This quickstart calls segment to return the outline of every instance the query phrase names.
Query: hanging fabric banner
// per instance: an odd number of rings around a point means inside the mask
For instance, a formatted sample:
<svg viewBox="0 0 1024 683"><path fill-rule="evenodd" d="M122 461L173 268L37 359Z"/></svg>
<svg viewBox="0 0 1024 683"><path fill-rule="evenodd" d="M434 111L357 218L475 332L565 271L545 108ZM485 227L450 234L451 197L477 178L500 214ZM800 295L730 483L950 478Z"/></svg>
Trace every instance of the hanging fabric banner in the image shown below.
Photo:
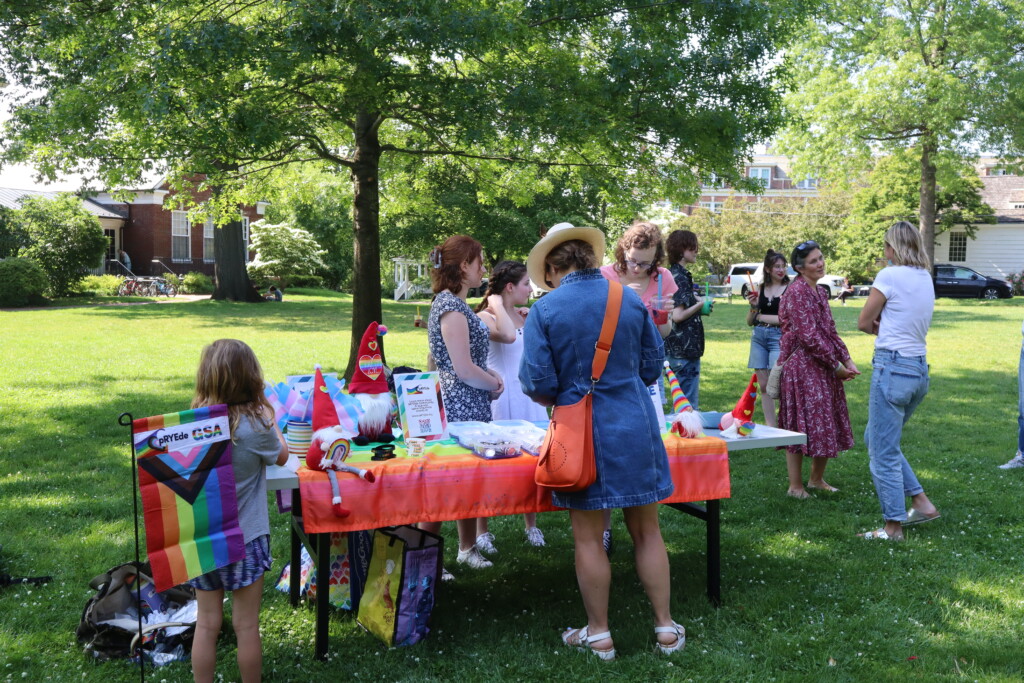
<svg viewBox="0 0 1024 683"><path fill-rule="evenodd" d="M239 523L234 477L231 462L231 443L227 405L217 405L175 413L138 419L133 422L133 444L137 458L140 490L143 505L147 550L157 591L161 591L244 558L244 539Z"/></svg>

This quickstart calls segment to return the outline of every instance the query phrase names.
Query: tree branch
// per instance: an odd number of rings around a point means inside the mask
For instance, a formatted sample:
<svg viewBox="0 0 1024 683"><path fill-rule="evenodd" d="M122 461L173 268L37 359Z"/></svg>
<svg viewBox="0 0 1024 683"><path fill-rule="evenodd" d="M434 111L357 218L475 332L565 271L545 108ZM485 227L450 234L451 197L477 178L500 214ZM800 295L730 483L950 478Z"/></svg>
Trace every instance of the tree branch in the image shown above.
<svg viewBox="0 0 1024 683"><path fill-rule="evenodd" d="M381 145L381 152L388 151L416 156L450 156L486 160L494 160L515 163L522 163L539 166L578 167L591 167L614 168L621 166L617 164L597 163L580 163L551 161L532 159L515 155L498 155L478 154L452 149L413 149L401 148L391 144Z"/></svg>
<svg viewBox="0 0 1024 683"><path fill-rule="evenodd" d="M621 12L625 12L648 9L672 5L685 4L679 0L669 0L671 1L651 3L642 5L616 7L608 8L607 10L586 15L559 15L528 24L532 28L539 27L551 22L562 21L576 21L595 18L612 15Z"/></svg>

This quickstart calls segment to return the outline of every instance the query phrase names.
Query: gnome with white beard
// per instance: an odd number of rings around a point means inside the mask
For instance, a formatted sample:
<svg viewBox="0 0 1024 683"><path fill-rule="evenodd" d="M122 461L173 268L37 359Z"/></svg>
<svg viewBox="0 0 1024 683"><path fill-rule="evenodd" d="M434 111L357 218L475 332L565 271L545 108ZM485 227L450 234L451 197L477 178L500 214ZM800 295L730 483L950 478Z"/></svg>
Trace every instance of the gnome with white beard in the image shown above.
<svg viewBox="0 0 1024 683"><path fill-rule="evenodd" d="M358 445L381 442L391 442L394 438L391 427L395 404L385 376L380 339L387 331L386 327L373 321L366 329L361 339L355 371L348 385L348 393L359 401L363 412L358 421L359 434L352 441Z"/></svg>

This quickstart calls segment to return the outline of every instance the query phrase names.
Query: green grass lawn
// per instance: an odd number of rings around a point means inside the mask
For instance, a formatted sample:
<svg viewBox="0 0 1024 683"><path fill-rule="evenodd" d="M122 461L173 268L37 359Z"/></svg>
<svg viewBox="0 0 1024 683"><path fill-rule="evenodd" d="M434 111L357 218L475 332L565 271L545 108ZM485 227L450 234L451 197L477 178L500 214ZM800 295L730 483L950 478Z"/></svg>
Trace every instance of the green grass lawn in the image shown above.
<svg viewBox="0 0 1024 683"><path fill-rule="evenodd" d="M576 588L567 514L547 512L539 517L549 545L541 550L524 545L521 518L501 518L492 524L500 553L493 569L468 574L454 566L454 525L445 525L448 561L460 578L440 590L430 638L415 647L387 650L344 612L331 619L329 662L312 661L313 611L290 608L286 595L267 589L262 620L266 679L271 680L713 680L1020 680L1024 674L1019 642L1024 626L1024 522L1021 511L1024 472L995 469L1015 453L1016 377L1024 299L993 302L940 300L929 339L932 390L905 432L904 448L943 519L909 531L902 545L863 541L853 536L882 522L862 443L872 340L855 329L860 302L832 308L840 331L864 375L846 386L857 446L829 466L828 480L842 491L801 502L786 497L785 461L780 451L745 451L732 457L733 498L723 503L723 607L714 609L705 598L704 529L695 519L664 509L661 517L673 571L673 617L688 628L688 647L670 660L655 655L648 607L632 567L630 544L618 516L610 622L620 658L609 665L562 647L559 630L586 622ZM329 370L345 370L349 338L349 296L293 291L282 304L251 305L205 301L156 305L0 312L0 573L55 576L48 586L0 588L0 680L138 680L137 671L123 663L97 664L85 658L73 635L94 575L133 557L131 478L128 435L116 419L125 410L139 417L184 409L190 401L200 348L219 337L238 337L253 346L270 380L311 370L317 361ZM746 384L749 329L744 324L745 302L719 303L710 319L701 393L701 408L729 410ZM424 367L427 331L412 327L417 304L384 303L388 363ZM287 556L287 519L272 515L275 579ZM224 634L218 652L223 680L238 680L233 636ZM151 680L191 680L188 664L175 664L150 674Z"/></svg>

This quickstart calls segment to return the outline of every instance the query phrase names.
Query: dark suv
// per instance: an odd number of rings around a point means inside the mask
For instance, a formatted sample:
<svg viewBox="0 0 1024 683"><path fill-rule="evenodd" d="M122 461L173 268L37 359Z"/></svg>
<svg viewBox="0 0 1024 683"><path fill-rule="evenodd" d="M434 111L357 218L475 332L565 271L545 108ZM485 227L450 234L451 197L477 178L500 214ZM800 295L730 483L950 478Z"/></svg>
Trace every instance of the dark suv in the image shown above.
<svg viewBox="0 0 1024 683"><path fill-rule="evenodd" d="M933 278L936 296L949 297L962 297L991 299L1012 297L1012 292L1009 285L1005 280L984 276L969 268L950 264L935 264L933 271Z"/></svg>

